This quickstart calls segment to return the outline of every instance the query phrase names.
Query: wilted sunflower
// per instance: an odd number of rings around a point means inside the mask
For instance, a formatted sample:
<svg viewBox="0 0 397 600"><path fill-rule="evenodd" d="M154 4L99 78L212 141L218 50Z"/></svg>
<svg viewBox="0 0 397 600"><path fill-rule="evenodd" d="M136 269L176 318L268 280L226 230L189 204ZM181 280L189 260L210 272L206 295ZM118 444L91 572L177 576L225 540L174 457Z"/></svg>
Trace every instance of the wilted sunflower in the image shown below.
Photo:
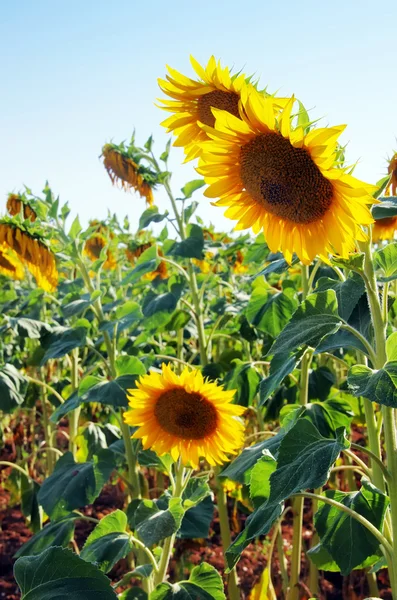
<svg viewBox="0 0 397 600"><path fill-rule="evenodd" d="M145 274L142 278L143 280L152 281L158 278L161 279L167 279L169 275L167 265L164 261L161 261L156 269L151 272ZM160 251L158 255L161 255Z"/></svg>
<svg viewBox="0 0 397 600"><path fill-rule="evenodd" d="M386 196L388 194L392 196L397 196L397 154L396 152L390 161L388 168L388 172L391 177L385 192Z"/></svg>
<svg viewBox="0 0 397 600"><path fill-rule="evenodd" d="M202 150L200 143L208 139L207 133L201 128L200 123L213 127L216 120L211 109L215 108L226 111L240 119L239 104L242 87L251 78L241 73L232 75L228 67L222 68L221 63L211 56L206 67L201 66L191 55L190 60L193 68L198 76L197 80L190 79L167 65L169 75L166 75L166 80L160 79L158 81L161 90L174 100L158 100L165 105L160 108L174 114L161 123L169 132L173 132L176 137L174 145L185 147L186 161L192 160L200 155ZM274 102L280 106L285 106L285 99L281 98Z"/></svg>
<svg viewBox="0 0 397 600"><path fill-rule="evenodd" d="M16 256L5 243L0 246L0 274L10 277L16 280L22 280L24 276L24 269L22 264Z"/></svg>
<svg viewBox="0 0 397 600"><path fill-rule="evenodd" d="M153 246L152 242L148 242L141 244L137 244L133 242L125 249L126 256L130 263L134 265L137 259L148 249Z"/></svg>
<svg viewBox="0 0 397 600"><path fill-rule="evenodd" d="M157 181L156 174L147 167L136 162L125 152L119 148L111 144L106 144L102 150L102 155L104 159L104 165L113 184L119 184L126 191L133 189L141 195L146 201L151 207L154 201L152 188L156 185Z"/></svg>
<svg viewBox="0 0 397 600"><path fill-rule="evenodd" d="M235 229L252 228L256 234L263 229L267 244L272 252L282 251L287 261L291 262L293 252L297 254L303 263L309 264L317 254L326 260L328 253L345 256L355 248L355 240L367 239L360 226L372 223L373 219L367 205L376 202L370 195L377 189L353 177L343 168L335 168L335 156L338 138L345 126L315 129L305 134L303 127L291 128L291 112L295 101L292 97L279 116L275 115L272 98L262 97L252 86L242 91L242 120L224 111L216 110L215 128L204 127L212 140L204 144L198 170L209 185L204 194L211 198L220 198L214 205L229 207L224 215L238 221Z"/></svg>
<svg viewBox="0 0 397 600"><path fill-rule="evenodd" d="M37 216L35 212L29 204L22 199L20 195L14 194L9 194L6 207L10 215L15 216L20 214L23 205L23 215L24 219L28 219L33 222L36 220Z"/></svg>
<svg viewBox="0 0 397 600"><path fill-rule="evenodd" d="M0 245L4 245L12 250L18 257L21 262L25 265L35 278L39 287L49 292L53 292L56 288L58 284L58 274L54 255L45 244L43 240L30 234L26 231L9 222L2 222L0 225Z"/></svg>
<svg viewBox="0 0 397 600"><path fill-rule="evenodd" d="M125 413L125 421L130 425L138 427L132 437L142 439L144 449L151 448L160 455L170 453L175 461L180 457L184 465L190 464L194 468L198 467L200 457L204 457L210 465L220 464L227 460L227 454L235 454L243 443L243 425L236 417L245 412L242 406L231 404L236 390L226 391L215 383L205 380L199 370L184 369L181 375L175 374L169 366L162 364L162 374L154 372L141 377L137 384L137 389L128 390L130 410Z"/></svg>
<svg viewBox="0 0 397 600"><path fill-rule="evenodd" d="M84 254L88 256L92 261L99 260L102 250L107 246L108 242L105 236L101 233L96 233L86 240L84 247ZM108 248L107 253L107 258L103 265L103 269L112 270L116 269L117 265L115 258L113 253Z"/></svg>

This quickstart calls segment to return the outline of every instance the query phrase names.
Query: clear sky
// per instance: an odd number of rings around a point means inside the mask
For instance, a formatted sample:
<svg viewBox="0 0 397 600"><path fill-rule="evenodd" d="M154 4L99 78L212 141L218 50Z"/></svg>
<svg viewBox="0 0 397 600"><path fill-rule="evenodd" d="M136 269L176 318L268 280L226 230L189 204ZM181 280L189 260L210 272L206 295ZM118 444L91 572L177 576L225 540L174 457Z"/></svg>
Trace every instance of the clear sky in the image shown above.
<svg viewBox="0 0 397 600"><path fill-rule="evenodd" d="M21 190L24 183L39 194L47 178L55 193L68 200L74 214L79 213L82 220L105 217L108 209L135 222L143 209L143 200L113 188L98 156L105 141L129 139L134 126L138 142L143 144L151 132L154 136L160 153L168 137L158 123L168 115L153 105L158 95L157 78L164 76L166 63L188 75L192 73L189 63L189 53L205 63L212 53L226 64L261 76L262 85L285 94L295 93L311 111L313 118L324 117L323 123L349 125L341 140L348 143L347 159L352 163L359 159L356 175L373 183L385 174L386 159L397 146L397 78L395 72L397 5L396 0L285 0L281 2L266 0L191 1L133 0L13 0L0 0L0 133L0 215L3 211L7 192ZM178 190L186 181L198 177L191 166L182 166L183 152L175 148L172 161L174 186ZM199 213L205 220L230 229L232 223L223 218L222 209L213 207L202 197ZM166 202L161 193L155 197L161 210Z"/></svg>

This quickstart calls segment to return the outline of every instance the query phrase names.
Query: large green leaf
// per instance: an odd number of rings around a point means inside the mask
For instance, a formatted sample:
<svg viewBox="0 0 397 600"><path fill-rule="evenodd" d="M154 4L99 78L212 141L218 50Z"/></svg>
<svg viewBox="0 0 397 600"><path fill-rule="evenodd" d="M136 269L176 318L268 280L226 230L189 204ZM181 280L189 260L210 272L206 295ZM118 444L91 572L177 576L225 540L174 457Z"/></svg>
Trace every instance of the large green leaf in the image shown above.
<svg viewBox="0 0 397 600"><path fill-rule="evenodd" d="M53 328L53 331L42 338L41 343L45 351L41 364L45 364L50 359L59 358L67 354L75 348L84 346L86 342L87 329L85 327L67 328L63 327Z"/></svg>
<svg viewBox="0 0 397 600"><path fill-rule="evenodd" d="M141 216L139 220L139 227L138 225L139 230L145 229L147 226L153 222L157 223L163 221L166 217L168 213L160 214L157 206L151 206L144 211Z"/></svg>
<svg viewBox="0 0 397 600"><path fill-rule="evenodd" d="M375 265L383 272L383 276L378 277L379 281L388 282L386 281L391 281L397 278L397 243L393 242L380 249L376 251L374 257Z"/></svg>
<svg viewBox="0 0 397 600"><path fill-rule="evenodd" d="M326 277L319 279L316 290L318 292L332 289L336 292L338 304L338 311L340 316L346 321L350 318L353 310L361 297L365 291L364 281L360 275L354 272L349 274L346 280L342 282L338 280L330 279Z"/></svg>
<svg viewBox="0 0 397 600"><path fill-rule="evenodd" d="M378 559L379 541L363 525L346 513L333 506L320 502L318 511L315 516L315 527L321 539L321 543L339 567L343 575L346 575L368 558L373 557L373 564ZM345 505L370 521L381 532L388 501L387 497L366 480L362 478L362 486L359 492L346 493L336 490L329 490L325 492L326 496Z"/></svg>
<svg viewBox="0 0 397 600"><path fill-rule="evenodd" d="M159 263L159 259L157 250L155 244L143 252L136 262L134 267L123 280L123 284L129 283L133 283L134 281L138 280L144 275L155 270Z"/></svg>
<svg viewBox="0 0 397 600"><path fill-rule="evenodd" d="M111 587L109 579L93 565L87 563L69 550L57 547L50 547L38 556L21 557L16 561L14 569L15 578L22 592L22 600L52 600L56 599L91 600L116 600L117 596Z"/></svg>
<svg viewBox="0 0 397 600"><path fill-rule="evenodd" d="M16 552L15 557L38 555L50 546L56 546L67 547L73 536L75 521L80 518L81 518L79 514L71 513L58 520L52 522L45 526L32 537Z"/></svg>
<svg viewBox="0 0 397 600"><path fill-rule="evenodd" d="M190 539L195 538L207 538L209 533L210 526L213 519L214 509L214 505L212 500L208 495L204 500L200 502L195 506L186 511L181 524L180 528L177 533L177 537Z"/></svg>
<svg viewBox="0 0 397 600"><path fill-rule="evenodd" d="M362 365L356 365L350 368L348 375L348 384L354 396L358 397L363 396L374 402L395 408L397 407L397 361L394 361L386 363L382 369L378 370L374 370Z"/></svg>
<svg viewBox="0 0 397 600"><path fill-rule="evenodd" d="M222 579L220 575L215 568L203 562L200 566L193 568L188 581L181 581L176 584L163 583L156 587L155 591L150 596L150 600L226 600Z"/></svg>
<svg viewBox="0 0 397 600"><path fill-rule="evenodd" d="M203 258L204 238L202 228L194 224L189 226L189 233L188 237L180 242L175 242L169 252L171 255L180 257L201 259Z"/></svg>
<svg viewBox="0 0 397 600"><path fill-rule="evenodd" d="M259 286L254 289L252 294L246 311L246 315L249 322L258 329L267 333L273 337L277 337L290 320L293 313L296 307L296 303L288 296L281 292L274 294L269 293L264 287Z"/></svg>
<svg viewBox="0 0 397 600"><path fill-rule="evenodd" d="M397 197L393 196L389 196L385 197L379 197L379 201L380 199L382 203L373 205L371 210L372 214L376 220L397 216Z"/></svg>
<svg viewBox="0 0 397 600"><path fill-rule="evenodd" d="M195 179L185 184L185 185L181 190L184 195L184 199L188 199L191 198L193 193L205 185L205 183L204 179Z"/></svg>
<svg viewBox="0 0 397 600"><path fill-rule="evenodd" d="M243 406L250 406L257 392L260 381L260 376L256 370L250 364L244 363L237 359L233 361L236 366L232 370L228 372L224 380L225 389L237 389L235 400L235 402Z"/></svg>
<svg viewBox="0 0 397 600"><path fill-rule="evenodd" d="M281 410L280 419L282 426L289 429L298 419L305 418L309 420L317 429L322 436L327 438L331 437L335 437L336 430L341 427L348 429L354 415L350 403L342 399L343 398L331 398L323 402L317 402L309 403L303 406L298 404L288 404Z"/></svg>
<svg viewBox="0 0 397 600"><path fill-rule="evenodd" d="M338 308L336 294L334 290L328 290L309 295L305 301L300 305L293 315L291 319L275 341L270 351L271 354L288 354L303 345L308 345L314 347L318 345L325 336L335 333L339 328L342 323L338 313Z"/></svg>
<svg viewBox="0 0 397 600"><path fill-rule="evenodd" d="M340 452L349 445L344 436L344 429L338 429L336 433L336 439L324 438L310 421L303 418L298 420L284 435L278 450L277 467L270 475L270 494L268 490L268 470L266 469L263 483L264 497L269 497L247 520L245 529L238 536L226 552L227 561L230 569L236 564L242 551L257 536L267 534L274 522L281 514L284 501L293 494L305 489L321 487L328 479L330 470ZM260 484L255 478L255 496L260 498Z"/></svg>
<svg viewBox="0 0 397 600"><path fill-rule="evenodd" d="M270 496L270 477L277 467L277 463L274 457L269 452L265 452L264 454L257 462L254 466L251 472L250 483L250 498L255 508L259 508L262 504L268 500Z"/></svg>
<svg viewBox="0 0 397 600"><path fill-rule="evenodd" d="M106 573L110 571L119 560L127 555L132 548L132 544L130 540L130 535L126 532L127 522L127 516L122 510L115 510L103 518L88 537L80 554L81 558L89 562L95 563L100 569Z"/></svg>
<svg viewBox="0 0 397 600"><path fill-rule="evenodd" d="M11 413L16 408L23 404L27 386L27 382L23 375L11 364L6 364L0 368L0 410L4 413Z"/></svg>
<svg viewBox="0 0 397 600"><path fill-rule="evenodd" d="M180 498L170 498L167 510L160 510L154 501L150 500L142 500L135 513L135 526L140 539L149 547L155 544L177 532L180 526L185 511L182 506L182 502Z"/></svg>
<svg viewBox="0 0 397 600"><path fill-rule="evenodd" d="M129 389L135 388L137 379L145 372L143 365L138 360L137 367L137 373L121 375L112 381L101 381L96 378L90 377L89 382L91 385L87 390L84 386L86 382L83 378L79 390L80 403L97 402L119 408L128 406L127 391Z"/></svg>
<svg viewBox="0 0 397 600"><path fill-rule="evenodd" d="M48 324L41 321L36 320L28 318L23 317L21 318L9 318L9 324L19 336L26 337L33 339L40 339L44 335L51 332L51 328Z"/></svg>
<svg viewBox="0 0 397 600"><path fill-rule="evenodd" d="M115 465L113 453L109 450L101 450L92 461L84 463L76 463L71 452L67 452L59 459L51 476L45 479L38 495L38 499L47 514L54 519L61 517L73 510L84 506L93 502L99 494L103 486L108 480Z"/></svg>
<svg viewBox="0 0 397 600"><path fill-rule="evenodd" d="M274 357L271 362L269 376L262 380L259 387L260 401L261 406L266 403L269 398L287 376L292 373L300 360L301 354L295 354L288 358L282 355Z"/></svg>

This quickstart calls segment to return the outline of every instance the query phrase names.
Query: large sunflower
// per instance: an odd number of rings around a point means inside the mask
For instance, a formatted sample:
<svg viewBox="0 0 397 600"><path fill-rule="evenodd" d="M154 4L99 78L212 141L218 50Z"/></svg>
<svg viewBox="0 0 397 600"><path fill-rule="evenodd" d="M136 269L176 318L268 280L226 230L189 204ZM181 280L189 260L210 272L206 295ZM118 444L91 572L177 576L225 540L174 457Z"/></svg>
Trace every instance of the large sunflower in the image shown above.
<svg viewBox="0 0 397 600"><path fill-rule="evenodd" d="M118 147L111 144L106 144L102 150L103 162L111 180L114 185L118 183L126 192L133 188L140 196L144 198L149 206L152 206L154 201L152 188L156 185L157 181L156 174L147 167L136 162L128 155L128 152L122 150Z"/></svg>
<svg viewBox="0 0 397 600"><path fill-rule="evenodd" d="M15 255L6 244L0 244L0 274L10 277L16 280L22 280L24 276L24 269L22 264Z"/></svg>
<svg viewBox="0 0 397 600"><path fill-rule="evenodd" d="M0 244L12 250L18 257L21 263L25 265L35 278L39 287L49 292L53 292L56 288L58 284L58 274L54 255L46 245L43 240L33 235L13 224L8 222L0 222Z"/></svg>
<svg viewBox="0 0 397 600"><path fill-rule="evenodd" d="M355 248L355 240L367 239L360 226L372 223L373 219L367 205L375 202L371 195L376 188L360 181L352 176L343 168L335 168L337 141L345 126L314 129L307 134L302 127L291 128L291 112L295 101L292 97L278 117L275 112L272 97L264 98L252 87L242 90L240 119L224 111L214 110L216 117L215 128L203 126L212 139L204 144L198 170L204 177L209 186L204 193L207 197L220 199L214 204L229 207L224 215L238 221L236 229L252 228L256 234L263 229L268 245L272 252L282 251L289 263L294 252L307 265L318 255L326 260L329 253L345 256Z"/></svg>
<svg viewBox="0 0 397 600"><path fill-rule="evenodd" d="M170 367L163 364L161 374L154 372L141 377L137 384L137 389L128 390L130 410L125 413L125 422L138 428L132 437L142 439L144 449L151 448L160 455L170 453L175 461L180 457L184 465L190 464L194 468L198 467L200 457L204 457L211 465L220 464L227 460L227 454L235 454L243 443L243 425L236 417L245 412L242 406L231 404L236 390L226 391L215 383L204 380L201 371L185 368L181 375L175 374Z"/></svg>
<svg viewBox="0 0 397 600"><path fill-rule="evenodd" d="M201 128L201 124L213 127L215 122L213 108L224 110L240 119L239 104L241 92L245 84L250 78L242 73L232 74L227 67L222 68L221 63L211 56L206 67L201 66L191 55L190 60L193 68L198 76L197 80L190 79L167 65L168 73L165 80L159 78L158 82L162 91L173 100L158 100L163 104L161 108L174 114L161 124L176 135L174 145L184 147L186 155L186 161L192 160L201 154L202 149L200 143L208 139L207 133ZM286 99L277 98L274 105L280 107L285 106Z"/></svg>
<svg viewBox="0 0 397 600"><path fill-rule="evenodd" d="M14 194L9 194L6 207L10 215L15 216L20 214L23 208L23 218L28 219L33 222L35 221L37 217L36 213L33 209L27 202L22 199L20 195Z"/></svg>

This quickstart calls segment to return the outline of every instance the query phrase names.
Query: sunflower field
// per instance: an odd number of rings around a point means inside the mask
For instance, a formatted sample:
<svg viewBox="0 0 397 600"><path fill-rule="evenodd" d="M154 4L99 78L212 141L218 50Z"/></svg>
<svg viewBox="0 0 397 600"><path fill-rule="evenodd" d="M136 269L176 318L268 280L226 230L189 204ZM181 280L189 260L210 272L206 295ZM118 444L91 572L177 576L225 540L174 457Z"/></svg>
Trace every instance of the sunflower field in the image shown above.
<svg viewBox="0 0 397 600"><path fill-rule="evenodd" d="M0 598L98 600L268 600L397 598L397 241L397 153L391 159L380 182L358 181L338 139L346 126L322 127L297 98L274 95L246 73L234 73L212 57L204 67L191 58L194 74L183 75L171 68L159 84L162 94L158 107L169 114L162 124L170 135L166 148L158 150L151 135L141 147L133 134L129 143L104 143L101 156L110 184L129 194L140 214L138 227L113 213L84 227L48 184L38 193L28 188L8 195L0 209L0 548L2 556ZM176 190L167 164L173 144L183 148L198 177ZM200 204L209 200L231 220L231 234L209 226L196 214ZM160 191L168 196L168 209L161 213L155 202Z"/></svg>

